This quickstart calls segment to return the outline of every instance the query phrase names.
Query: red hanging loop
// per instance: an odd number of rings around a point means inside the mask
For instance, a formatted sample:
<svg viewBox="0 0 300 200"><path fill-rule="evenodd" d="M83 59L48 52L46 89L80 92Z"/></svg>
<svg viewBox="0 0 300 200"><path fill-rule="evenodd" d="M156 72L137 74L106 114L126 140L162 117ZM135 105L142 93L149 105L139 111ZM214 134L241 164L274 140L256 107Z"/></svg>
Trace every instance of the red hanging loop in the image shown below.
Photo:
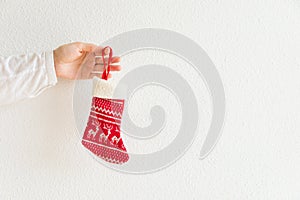
<svg viewBox="0 0 300 200"><path fill-rule="evenodd" d="M102 74L102 79L107 80L108 78L108 76L110 72L110 67L112 59L112 53L113 55L112 48L108 46L107 46L103 48L102 51L102 58L103 62L104 70ZM104 56L105 55L105 51L108 47L109 51L109 53L108 62L106 63Z"/></svg>

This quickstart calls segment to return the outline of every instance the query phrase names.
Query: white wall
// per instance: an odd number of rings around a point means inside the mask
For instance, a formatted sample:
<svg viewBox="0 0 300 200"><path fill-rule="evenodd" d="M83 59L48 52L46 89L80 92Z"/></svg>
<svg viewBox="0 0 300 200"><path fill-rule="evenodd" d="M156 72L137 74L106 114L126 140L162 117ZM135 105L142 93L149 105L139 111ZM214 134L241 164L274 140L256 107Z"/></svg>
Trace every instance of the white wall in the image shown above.
<svg viewBox="0 0 300 200"><path fill-rule="evenodd" d="M194 40L205 49L217 67L224 84L227 102L227 115L222 137L213 152L204 160L198 159L203 137L199 137L185 155L173 165L157 173L145 175L133 175L118 173L99 164L82 149L72 114L72 82L60 80L56 86L46 91L39 97L0 108L0 199L165 199L300 199L300 135L300 55L300 2L295 0L283 1L178 1L165 0L161 1L98 1L94 0L86 1L12 1L0 0L0 55L8 55L52 49L63 43L74 41L85 41L99 43L122 32L140 28L152 27L163 28L179 32ZM176 125L177 118L168 118Z"/></svg>

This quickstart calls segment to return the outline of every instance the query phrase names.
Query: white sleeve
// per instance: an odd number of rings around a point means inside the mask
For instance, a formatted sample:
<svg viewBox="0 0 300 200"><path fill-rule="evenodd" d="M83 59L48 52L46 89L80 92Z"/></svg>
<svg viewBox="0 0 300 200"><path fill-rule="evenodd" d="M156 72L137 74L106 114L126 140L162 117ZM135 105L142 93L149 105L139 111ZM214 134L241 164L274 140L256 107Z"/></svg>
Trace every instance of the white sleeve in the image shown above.
<svg viewBox="0 0 300 200"><path fill-rule="evenodd" d="M27 98L31 98L36 96L40 94L45 89L55 85L57 83L57 79L54 66L53 53L52 51L50 52L37 53L25 55L4 57L0 57L0 105L3 105L11 103Z"/></svg>

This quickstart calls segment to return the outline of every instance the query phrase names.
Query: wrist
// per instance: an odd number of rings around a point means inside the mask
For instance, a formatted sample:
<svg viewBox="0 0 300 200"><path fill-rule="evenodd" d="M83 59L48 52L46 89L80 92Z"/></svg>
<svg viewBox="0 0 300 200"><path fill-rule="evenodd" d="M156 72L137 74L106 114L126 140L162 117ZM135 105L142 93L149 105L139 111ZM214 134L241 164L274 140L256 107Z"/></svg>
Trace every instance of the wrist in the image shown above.
<svg viewBox="0 0 300 200"><path fill-rule="evenodd" d="M50 85L55 85L57 81L57 77L56 72L54 65L54 53L50 51L46 52L45 53L45 68L47 73L49 84Z"/></svg>
<svg viewBox="0 0 300 200"><path fill-rule="evenodd" d="M60 73L58 72L60 72L59 67L60 63L59 65L59 60L58 55L56 50L53 50L53 57L54 63L54 67L56 74L57 77L60 77Z"/></svg>

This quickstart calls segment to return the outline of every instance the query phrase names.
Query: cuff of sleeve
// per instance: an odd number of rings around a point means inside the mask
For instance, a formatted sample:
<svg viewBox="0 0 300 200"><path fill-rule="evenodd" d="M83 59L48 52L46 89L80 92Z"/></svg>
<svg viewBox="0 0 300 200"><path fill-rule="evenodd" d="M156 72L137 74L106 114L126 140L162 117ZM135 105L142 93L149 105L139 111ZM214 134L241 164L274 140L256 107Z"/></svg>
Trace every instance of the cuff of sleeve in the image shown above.
<svg viewBox="0 0 300 200"><path fill-rule="evenodd" d="M57 82L57 78L54 64L53 51L48 51L50 52L45 52L45 65L48 77L49 85L55 85Z"/></svg>

